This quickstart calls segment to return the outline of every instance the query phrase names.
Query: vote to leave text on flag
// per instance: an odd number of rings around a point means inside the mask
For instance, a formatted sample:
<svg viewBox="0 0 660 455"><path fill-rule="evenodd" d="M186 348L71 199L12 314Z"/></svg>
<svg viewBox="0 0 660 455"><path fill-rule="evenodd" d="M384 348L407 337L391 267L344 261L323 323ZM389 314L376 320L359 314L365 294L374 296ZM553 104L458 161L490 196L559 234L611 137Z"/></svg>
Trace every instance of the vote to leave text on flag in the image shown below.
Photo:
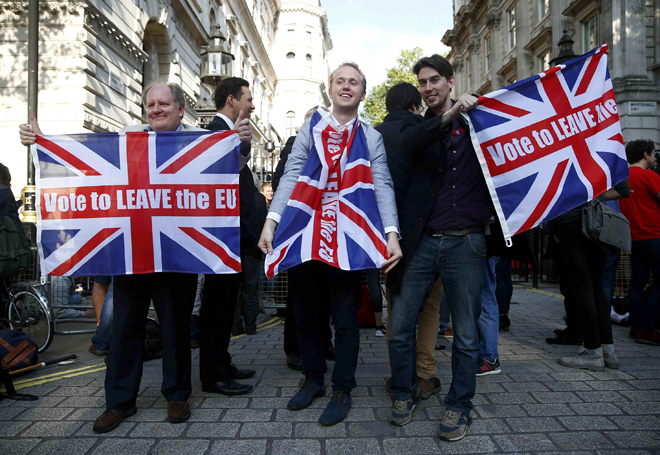
<svg viewBox="0 0 660 455"><path fill-rule="evenodd" d="M591 200L629 176L625 150L613 88L607 65L607 45L603 45L588 53L544 72L481 97L478 106L466 114L470 124L470 132L506 241L513 235L535 227Z"/></svg>
<svg viewBox="0 0 660 455"><path fill-rule="evenodd" d="M42 275L79 276L141 274L156 272L207 273L213 274L240 272L239 194L238 190L240 142L236 131L215 132L146 132L139 132L38 136L36 145L31 148L36 171L38 229L37 234Z"/></svg>

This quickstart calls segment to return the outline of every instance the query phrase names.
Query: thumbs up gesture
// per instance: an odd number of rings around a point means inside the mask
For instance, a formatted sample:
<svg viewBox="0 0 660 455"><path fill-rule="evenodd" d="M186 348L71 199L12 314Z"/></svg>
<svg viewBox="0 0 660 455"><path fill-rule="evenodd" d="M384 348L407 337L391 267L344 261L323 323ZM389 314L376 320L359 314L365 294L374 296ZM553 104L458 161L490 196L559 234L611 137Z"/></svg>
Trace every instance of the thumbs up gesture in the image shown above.
<svg viewBox="0 0 660 455"><path fill-rule="evenodd" d="M21 142L24 146L29 146L35 144L37 138L37 134L42 134L35 115L31 114L30 124L19 124L19 134Z"/></svg>
<svg viewBox="0 0 660 455"><path fill-rule="evenodd" d="M252 128L250 124L249 119L244 117L244 112L245 111L241 110L235 126L239 134L240 141L250 143L253 137L253 133Z"/></svg>

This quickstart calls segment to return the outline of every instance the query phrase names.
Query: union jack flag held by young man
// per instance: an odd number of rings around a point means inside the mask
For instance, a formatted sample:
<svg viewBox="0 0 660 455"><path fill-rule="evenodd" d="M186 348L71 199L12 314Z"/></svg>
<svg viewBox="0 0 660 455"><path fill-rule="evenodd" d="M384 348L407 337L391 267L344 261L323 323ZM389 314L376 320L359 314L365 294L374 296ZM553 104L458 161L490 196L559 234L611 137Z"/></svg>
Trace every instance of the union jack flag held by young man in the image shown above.
<svg viewBox="0 0 660 455"><path fill-rule="evenodd" d="M340 129L327 111L318 109L311 118L310 133L313 139L313 145L274 236L272 256L267 254L265 268L269 278L291 267L310 260L317 260L344 270L360 270L381 267L388 256L384 230L376 201L369 154L366 138L358 117L348 128Z"/></svg>
<svg viewBox="0 0 660 455"><path fill-rule="evenodd" d="M481 97L476 108L468 112L471 138L480 161L507 243L512 235L535 227L589 201L628 177L628 169L612 82L607 67L607 45L603 45L588 53L544 72Z"/></svg>
<svg viewBox="0 0 660 455"><path fill-rule="evenodd" d="M141 132L39 136L32 150L37 180L38 241L43 275L75 275L80 276L137 274L157 272L216 273L236 273L241 271L239 244L239 139L236 131L212 133L187 131L183 132Z"/></svg>

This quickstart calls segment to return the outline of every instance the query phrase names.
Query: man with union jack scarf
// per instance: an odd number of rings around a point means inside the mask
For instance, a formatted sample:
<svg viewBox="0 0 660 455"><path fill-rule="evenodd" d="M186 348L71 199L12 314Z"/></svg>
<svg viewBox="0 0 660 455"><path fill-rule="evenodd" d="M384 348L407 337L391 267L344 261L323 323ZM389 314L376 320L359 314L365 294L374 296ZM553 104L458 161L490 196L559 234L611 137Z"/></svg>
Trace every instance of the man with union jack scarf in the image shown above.
<svg viewBox="0 0 660 455"><path fill-rule="evenodd" d="M460 114L477 106L477 98L467 93L454 102L449 95L455 81L450 63L438 54L420 59L412 69L418 78L422 98L428 106L425 116L412 115L403 120L401 142L402 151L411 157L413 164L411 185L401 218L403 260L388 280L392 296L391 332L389 350L392 372L391 388L395 401L389 420L395 425L405 425L411 420L414 409L421 397L416 375L416 326L419 312L438 278L442 280L453 323L454 337L452 356L452 384L445 400L446 410L437 435L442 439L453 441L463 438L471 422L470 413L476 386L475 377L479 352L477 324L481 308L480 296L485 283L486 258L485 227L494 212L485 181L465 123Z"/></svg>
<svg viewBox="0 0 660 455"><path fill-rule="evenodd" d="M375 252L377 247L369 248L371 226L367 220L376 219L383 232L377 241L386 260L380 263L388 271L400 260L401 252L398 241L398 223L394 193L381 134L357 118L359 104L366 96L366 79L355 63L344 63L330 75L329 94L333 102L332 113L318 111L304 123L296 139L277 192L272 202L259 244L263 252L273 256L273 239L277 250L278 237L274 237L276 227L280 224L279 237L290 231L313 233L299 235L301 240L291 244L278 256L290 258L270 266L268 274L294 256L305 258L289 270L289 288L292 293L305 380L300 389L286 406L293 411L309 407L315 398L325 395L324 375L327 370L319 324L320 300L329 299L335 331L335 347L336 359L332 379L334 395L318 420L323 425L334 425L346 417L351 405L351 390L356 387L355 375L359 349L359 329L357 316L361 301L362 270L353 266L360 251L365 263L370 262L364 249ZM355 216L356 211L347 207L353 201L360 199L365 195L369 196L370 205L360 205L373 216ZM302 223L293 230L293 213L327 227L321 238L313 224ZM357 236L363 234L360 246L349 237L340 225L351 226L353 220L364 228L351 231ZM323 160L323 167L319 164L317 173L306 174L318 160ZM318 217L322 214L332 215L328 221ZM362 172L361 179L353 179L356 171ZM333 237L337 232L344 232L341 238ZM318 245L324 245L323 251L318 249Z"/></svg>

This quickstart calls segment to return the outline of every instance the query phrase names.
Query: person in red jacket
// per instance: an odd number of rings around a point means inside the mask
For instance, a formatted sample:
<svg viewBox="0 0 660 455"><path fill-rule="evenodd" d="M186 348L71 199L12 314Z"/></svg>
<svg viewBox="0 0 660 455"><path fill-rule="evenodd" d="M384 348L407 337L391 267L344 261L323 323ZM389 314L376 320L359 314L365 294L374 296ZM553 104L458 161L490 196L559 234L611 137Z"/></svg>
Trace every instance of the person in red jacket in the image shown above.
<svg viewBox="0 0 660 455"><path fill-rule="evenodd" d="M620 200L621 211L629 221L632 239L631 278L629 293L630 316L629 321L631 327L630 336L640 343L660 345L660 332L654 330L660 314L660 301L656 292L649 292L647 302L643 301L643 290L649 279L649 271L653 272L654 282L653 286L660 286L660 176L652 170L656 160L653 140L635 140L627 144L626 151L630 175L628 181L630 185L630 198Z"/></svg>

